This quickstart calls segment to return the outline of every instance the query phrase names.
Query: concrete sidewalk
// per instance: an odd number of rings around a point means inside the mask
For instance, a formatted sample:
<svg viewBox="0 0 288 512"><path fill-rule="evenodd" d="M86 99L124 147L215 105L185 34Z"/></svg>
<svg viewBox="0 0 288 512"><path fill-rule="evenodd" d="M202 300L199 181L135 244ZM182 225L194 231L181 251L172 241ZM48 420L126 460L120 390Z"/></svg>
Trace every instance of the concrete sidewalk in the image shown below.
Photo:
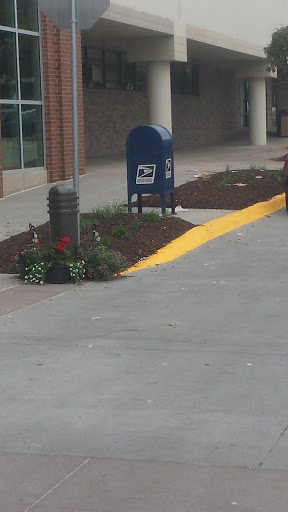
<svg viewBox="0 0 288 512"><path fill-rule="evenodd" d="M284 512L288 502L287 369L288 355L284 309L287 298L287 213L283 210L222 236L173 262L143 271L110 283L95 283L73 288L50 300L46 300L1 317L0 402L0 510L4 512L225 512Z"/></svg>
<svg viewBox="0 0 288 512"><path fill-rule="evenodd" d="M222 468L145 461L89 459L79 457L57 456L35 456L3 454L0 458L1 477L0 486L0 503L2 512L172 512L272 512L282 512L286 510L288 497L287 486L288 471L275 472L270 470L250 470L246 468Z"/></svg>
<svg viewBox="0 0 288 512"><path fill-rule="evenodd" d="M271 159L283 156L287 151L287 139L270 138L266 147L253 147L249 146L246 138L241 137L232 139L225 144L187 149L175 153L175 178L176 186L192 180L201 172L217 172L225 170L228 164L231 168L248 168L252 165L258 165L273 169L283 167L283 162L273 162ZM127 201L126 180L126 163L123 157L104 158L87 162L87 174L80 179L80 203L81 211L87 211L106 202L120 202ZM39 188L19 193L0 200L0 240L27 229L30 222L36 226L48 221L47 206L47 198L51 183Z"/></svg>
<svg viewBox="0 0 288 512"><path fill-rule="evenodd" d="M287 212L281 210L211 241L175 261L136 273L109 283L90 283L84 286L19 287L12 276L9 283L1 277L0 342L0 512L248 512L284 512L288 503L288 454L287 373L288 355L284 306L287 301ZM99 174L91 168L81 182L82 210L103 202L125 200L125 164L102 162ZM22 231L28 221L40 223L48 219L42 201L48 190L49 186L10 197L0 202L1 219L7 213L10 223L4 230ZM177 160L178 183L195 173L194 162L190 167L183 154ZM272 150L284 154L286 141ZM208 221L212 212L201 212L197 213Z"/></svg>

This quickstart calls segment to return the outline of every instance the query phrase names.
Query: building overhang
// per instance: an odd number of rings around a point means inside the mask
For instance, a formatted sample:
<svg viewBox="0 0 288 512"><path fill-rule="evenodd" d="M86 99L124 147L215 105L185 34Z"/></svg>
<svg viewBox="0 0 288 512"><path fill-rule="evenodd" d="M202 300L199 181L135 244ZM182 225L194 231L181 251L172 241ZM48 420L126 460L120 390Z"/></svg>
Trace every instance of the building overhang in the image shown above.
<svg viewBox="0 0 288 512"><path fill-rule="evenodd" d="M109 8L89 31L83 31L84 38L90 42L97 41L110 42L110 41L138 39L141 38L145 39L151 37L171 36L174 35L174 23L170 19L153 15L137 10L111 3Z"/></svg>
<svg viewBox="0 0 288 512"><path fill-rule="evenodd" d="M196 51L202 49L202 58L205 58L210 52L214 53L215 58L223 58L231 60L246 60L250 58L253 59L257 58L261 59L265 59L264 49L259 46L248 44L247 41L234 38L215 32L191 25L187 25L187 38L193 45Z"/></svg>
<svg viewBox="0 0 288 512"><path fill-rule="evenodd" d="M228 37L217 33L202 29L198 27L187 26L187 32L188 60L198 63L203 63L228 67L234 71L237 78L241 79L254 78L269 78L277 77L277 74L267 70L267 63L264 50L259 47L249 45L244 41Z"/></svg>
<svg viewBox="0 0 288 512"><path fill-rule="evenodd" d="M173 20L153 15L137 10L118 5L112 3L108 11L95 24L91 29L82 31L82 39L85 44L91 47L102 47L108 49L127 52L129 61L147 62L157 60L172 61L187 61L187 46L186 37L182 37L174 34L174 24Z"/></svg>
<svg viewBox="0 0 288 512"><path fill-rule="evenodd" d="M233 67L237 71L240 65L250 63L252 68L257 64L258 74L260 69L263 76L275 76L263 69L266 65L264 50L258 46L249 45L246 41L233 38L215 32L191 25L184 26L182 35L177 31L173 20L168 18L153 15L146 12L111 3L110 7L94 25L91 29L82 31L82 37L84 44L93 47L99 47L126 52L130 61L148 62L158 60L186 62L188 60L197 63L213 63L217 65Z"/></svg>
<svg viewBox="0 0 288 512"><path fill-rule="evenodd" d="M174 35L174 23L171 19L150 14L140 10L130 8L113 3L111 3L109 9L103 14L102 19L116 22L128 26L132 26L132 28L144 29L143 34L148 31L159 35L164 34Z"/></svg>

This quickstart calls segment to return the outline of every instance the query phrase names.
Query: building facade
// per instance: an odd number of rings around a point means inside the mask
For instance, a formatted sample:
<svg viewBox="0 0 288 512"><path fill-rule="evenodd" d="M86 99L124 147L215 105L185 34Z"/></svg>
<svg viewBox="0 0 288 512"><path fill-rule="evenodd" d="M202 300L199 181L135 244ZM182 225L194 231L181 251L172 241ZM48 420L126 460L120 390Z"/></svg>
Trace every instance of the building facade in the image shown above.
<svg viewBox="0 0 288 512"><path fill-rule="evenodd" d="M176 148L218 141L244 128L249 130L251 145L266 145L267 131L275 131L277 100L281 109L288 107L288 97L283 76L279 82L267 72L263 49L268 43L274 29L281 25L284 4L282 0L275 0L273 6L265 5L258 0L242 0L241 6L237 0L219 0L217 7L209 0L141 0L116 0L92 28L78 33L79 154L81 174L85 172L85 158L124 153L128 132L137 125L145 123L162 124L172 131ZM0 146L0 197L46 183L69 179L72 175L72 113L71 90L70 39L69 30L58 30L46 16L38 11L37 0L1 0L0 11L0 109L1 113Z"/></svg>

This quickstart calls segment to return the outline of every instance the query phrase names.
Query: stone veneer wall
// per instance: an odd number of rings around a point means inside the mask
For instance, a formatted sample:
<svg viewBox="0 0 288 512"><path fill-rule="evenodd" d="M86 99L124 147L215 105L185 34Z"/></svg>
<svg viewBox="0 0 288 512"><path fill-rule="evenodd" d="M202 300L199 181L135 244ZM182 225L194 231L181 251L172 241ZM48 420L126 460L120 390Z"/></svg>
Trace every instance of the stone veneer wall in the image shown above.
<svg viewBox="0 0 288 512"><path fill-rule="evenodd" d="M145 93L134 91L84 88L84 116L86 157L92 157L97 155L116 154L125 152L125 146L127 137L129 133L136 125L148 123L148 112L147 97Z"/></svg>
<svg viewBox="0 0 288 512"><path fill-rule="evenodd" d="M240 128L239 99L239 83L234 77L233 73L224 69L220 70L215 68L200 66L199 81L200 96L180 95L175 95L172 97L173 131L174 139L176 147L186 146L196 144L201 144L212 143L231 135Z"/></svg>
<svg viewBox="0 0 288 512"><path fill-rule="evenodd" d="M189 145L210 143L230 135L240 128L239 85L230 71L207 67L200 67L200 96L184 95L172 95L173 133L176 147L184 147ZM148 123L148 113L147 94L143 92L119 90L108 90L88 88L84 88L84 104L85 138L86 155L88 158L100 155L124 153L127 136L136 125Z"/></svg>

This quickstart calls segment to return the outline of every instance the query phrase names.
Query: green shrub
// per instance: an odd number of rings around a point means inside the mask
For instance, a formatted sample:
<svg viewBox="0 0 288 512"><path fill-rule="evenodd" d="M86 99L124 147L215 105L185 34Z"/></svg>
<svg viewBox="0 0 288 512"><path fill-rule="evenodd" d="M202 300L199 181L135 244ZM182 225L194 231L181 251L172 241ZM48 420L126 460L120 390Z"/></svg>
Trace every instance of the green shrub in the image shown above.
<svg viewBox="0 0 288 512"><path fill-rule="evenodd" d="M129 233L127 229L124 226L120 225L119 225L112 230L112 237L123 240L125 240L129 239Z"/></svg>
<svg viewBox="0 0 288 512"><path fill-rule="evenodd" d="M230 185L232 182L232 176L233 176L230 171L230 170L226 168L226 171L222 174L220 175L221 179L218 181L217 186L222 187Z"/></svg>
<svg viewBox="0 0 288 512"><path fill-rule="evenodd" d="M238 181L241 182L248 182L248 183L254 180L253 171L254 171L258 170L256 166L254 168L250 166L250 169L240 169L235 176L236 176Z"/></svg>
<svg viewBox="0 0 288 512"><path fill-rule="evenodd" d="M161 219L160 215L156 212L154 211L150 211L145 214L145 217L147 221L152 223L160 221Z"/></svg>
<svg viewBox="0 0 288 512"><path fill-rule="evenodd" d="M283 169L279 169L277 170L271 170L268 175L270 180L274 181L278 181L282 180L283 176Z"/></svg>
<svg viewBox="0 0 288 512"><path fill-rule="evenodd" d="M94 219L93 218L90 214L86 214L84 215L80 215L80 227L81 231L83 230L88 231L88 230L92 231L94 227L95 223Z"/></svg>
<svg viewBox="0 0 288 512"><path fill-rule="evenodd" d="M91 215L94 224L98 224L100 222L104 219L110 218L116 215L127 213L127 207L126 207L121 203L122 204L114 203L116 204L109 205L105 205L101 207L96 208L92 210Z"/></svg>
<svg viewBox="0 0 288 512"><path fill-rule="evenodd" d="M140 226L141 222L140 221L136 216L133 221L132 226L133 229L138 230Z"/></svg>
<svg viewBox="0 0 288 512"><path fill-rule="evenodd" d="M105 247L109 249L111 247L112 241L110 236L105 234L101 237L99 244L100 245Z"/></svg>
<svg viewBox="0 0 288 512"><path fill-rule="evenodd" d="M238 172L231 172L228 166L227 165L226 171L220 174L219 176L219 180L217 184L217 186L221 187L228 186L234 183L235 179L238 182L242 182L249 183L254 179L253 172L253 171L257 170L257 166L252 167L251 165L249 169L240 169L236 171Z"/></svg>
<svg viewBox="0 0 288 512"><path fill-rule="evenodd" d="M86 276L90 278L102 280L109 280L113 277L118 275L127 268L128 264L126 259L119 253L108 249L100 246L93 251L87 252L82 255L84 261L86 266Z"/></svg>

